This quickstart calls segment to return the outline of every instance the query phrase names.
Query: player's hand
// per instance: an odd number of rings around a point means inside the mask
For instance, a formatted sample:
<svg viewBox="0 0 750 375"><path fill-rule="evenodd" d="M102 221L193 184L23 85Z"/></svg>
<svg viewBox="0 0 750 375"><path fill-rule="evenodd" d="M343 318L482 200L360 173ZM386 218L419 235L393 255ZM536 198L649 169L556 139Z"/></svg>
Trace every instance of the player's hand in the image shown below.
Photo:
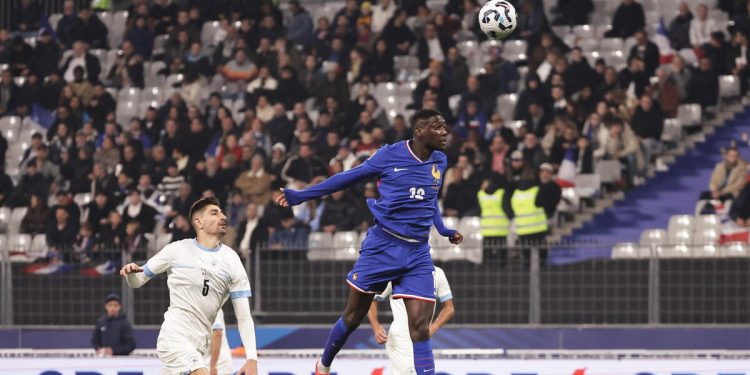
<svg viewBox="0 0 750 375"><path fill-rule="evenodd" d="M450 244L451 243L455 245L456 245L460 244L463 240L463 236L460 232L456 232L453 236L449 237Z"/></svg>
<svg viewBox="0 0 750 375"><path fill-rule="evenodd" d="M277 196L275 200L275 203L282 207L288 207L289 205L284 192L283 189L279 189L281 190L281 195Z"/></svg>
<svg viewBox="0 0 750 375"><path fill-rule="evenodd" d="M382 345L386 343L388 339L388 336L385 330L381 327L376 327L378 328L373 328L375 339L378 344Z"/></svg>
<svg viewBox="0 0 750 375"><path fill-rule="evenodd" d="M238 375L257 375L257 361L248 359L245 363L243 367L237 374Z"/></svg>
<svg viewBox="0 0 750 375"><path fill-rule="evenodd" d="M129 274L134 273L143 272L143 269L135 263L130 263L126 265L120 270L120 275L124 277L128 275Z"/></svg>

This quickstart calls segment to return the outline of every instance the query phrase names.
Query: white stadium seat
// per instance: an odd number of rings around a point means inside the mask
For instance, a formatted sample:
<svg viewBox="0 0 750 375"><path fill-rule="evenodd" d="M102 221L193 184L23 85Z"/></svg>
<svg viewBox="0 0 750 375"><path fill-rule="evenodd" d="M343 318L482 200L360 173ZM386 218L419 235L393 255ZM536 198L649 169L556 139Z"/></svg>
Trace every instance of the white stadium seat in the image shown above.
<svg viewBox="0 0 750 375"><path fill-rule="evenodd" d="M667 142L677 142L681 140L682 136L682 128L681 121L676 118L671 119L665 119L662 134L661 140Z"/></svg>
<svg viewBox="0 0 750 375"><path fill-rule="evenodd" d="M330 233L320 232L311 232L308 236L308 249L307 256L309 260L326 260L333 259L333 238Z"/></svg>
<svg viewBox="0 0 750 375"><path fill-rule="evenodd" d="M356 260L359 255L360 244L359 241L360 236L358 232L350 231L338 232L333 235L334 258L338 260Z"/></svg>
<svg viewBox="0 0 750 375"><path fill-rule="evenodd" d="M686 230L691 231L693 228L694 217L691 215L675 215L670 217L668 225L668 231Z"/></svg>
<svg viewBox="0 0 750 375"><path fill-rule="evenodd" d="M645 246L641 244L628 242L626 243L619 243L614 246L612 252L612 259L646 259L650 257L650 246Z"/></svg>
<svg viewBox="0 0 750 375"><path fill-rule="evenodd" d="M46 234L37 234L32 239L28 253L29 257L32 261L36 259L46 257L48 253L48 249L46 241Z"/></svg>
<svg viewBox="0 0 750 375"><path fill-rule="evenodd" d="M640 245L646 245L650 246L655 245L661 245L666 243L667 235L665 230L661 229L647 229L642 232L640 239Z"/></svg>
<svg viewBox="0 0 750 375"><path fill-rule="evenodd" d="M21 222L23 218L28 210L27 207L18 207L13 209L9 222L8 227L8 232L9 236L13 236L19 233L20 229Z"/></svg>

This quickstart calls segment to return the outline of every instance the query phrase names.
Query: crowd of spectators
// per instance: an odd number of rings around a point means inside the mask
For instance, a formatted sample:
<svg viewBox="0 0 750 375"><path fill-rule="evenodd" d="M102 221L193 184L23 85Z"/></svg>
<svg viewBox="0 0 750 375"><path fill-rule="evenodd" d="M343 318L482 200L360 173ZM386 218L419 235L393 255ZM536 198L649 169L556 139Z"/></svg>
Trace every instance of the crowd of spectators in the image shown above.
<svg viewBox="0 0 750 375"><path fill-rule="evenodd" d="M623 0L614 14L608 37L635 38L625 67L608 66L604 59L590 61L580 46L568 45L550 30L541 0L517 0L518 28L510 38L524 40L528 47L524 60L508 61L500 45L489 49L480 70L472 69L459 47L463 40L486 40L477 24L478 0L449 0L443 9L429 8L424 0L345 1L343 8L314 20L302 2L292 1L282 8L267 0L207 1L134 0L129 8L122 44L109 46L108 28L94 11L65 2L61 20L50 27L36 0L23 0L14 12L12 29L0 31L0 116L27 117L40 110L53 115L47 130L33 135L20 161L20 176L0 175L0 205L29 208L21 228L24 233L45 233L50 249L75 249L56 253L66 261L93 261L102 247L121 246L136 255L147 247L145 233L171 233L174 240L192 236L186 214L194 198L213 194L221 200L236 232L233 244L244 256L261 242L277 248L305 244L308 232L363 230L373 222L363 199L378 196L375 181L365 181L346 191L292 208L282 208L270 203L280 187L302 188L360 164L381 145L411 138L409 113L388 113L368 85L400 80L393 57L415 55L420 67L408 109L435 108L443 112L453 128L446 150L450 165L441 194L445 216L477 215L476 193L482 183L501 175L508 185L538 183L542 163L545 173L556 171L565 159L572 160L578 173L593 173L595 160L619 160L626 168L622 188L640 184L660 150L664 118L674 117L679 103L716 104L720 73L740 76L743 95L747 89L748 6L730 10L736 26L727 31L712 21L704 4L692 10L681 3L678 16L669 23L668 38L673 50L691 49L699 58L697 66L690 66L675 52L669 62L647 33L643 7L635 0ZM168 97L124 122L116 116L119 100L111 89L144 88L147 62L164 61L165 86L173 89ZM590 0L559 0L554 10L554 24L585 24L593 7ZM503 118L495 108L498 94L519 94L513 118ZM91 50L112 48L119 51L111 66L104 66ZM82 208L86 219L71 197L87 192L93 199ZM209 40L201 36L204 24L215 19L219 26ZM245 101L240 110L226 107L226 99ZM9 145L0 135L0 160L4 160ZM164 46L156 49L155 40L166 35ZM204 96L205 86L222 88ZM523 120L521 128L510 127L514 120ZM460 98L453 111L449 98Z"/></svg>

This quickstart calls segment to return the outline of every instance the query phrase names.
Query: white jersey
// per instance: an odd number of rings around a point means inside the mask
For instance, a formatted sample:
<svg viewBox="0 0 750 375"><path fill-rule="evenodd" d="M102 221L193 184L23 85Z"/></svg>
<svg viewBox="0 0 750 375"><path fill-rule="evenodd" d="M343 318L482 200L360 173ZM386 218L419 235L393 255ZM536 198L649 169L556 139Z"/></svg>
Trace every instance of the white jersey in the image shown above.
<svg viewBox="0 0 750 375"><path fill-rule="evenodd" d="M186 239L168 244L145 264L143 273L150 278L162 272L167 272L170 297L170 305L164 316L157 343L157 350L164 350L168 346L177 344L189 345L207 356L212 329L217 314L228 298L246 298L252 295L247 274L239 257L234 250L223 244L211 249L203 247L194 239Z"/></svg>
<svg viewBox="0 0 750 375"><path fill-rule="evenodd" d="M233 374L232 367L232 358L231 351L228 344L228 340L227 340L225 323L223 311L220 309L212 326L212 331L221 330L222 334L221 347L219 357L217 361L217 370L220 375L226 375ZM210 368L210 362L207 364ZM210 360L210 354L208 359Z"/></svg>
<svg viewBox="0 0 750 375"><path fill-rule="evenodd" d="M393 316L393 321L389 327L388 338L389 344L398 345L407 345L411 349L411 340L408 325L408 317L405 305L403 299L398 299L390 298L390 304ZM435 293L436 299L442 303L453 298L450 286L443 270L436 266L433 274L435 285ZM392 296L392 284L389 282L383 293L375 296L375 300L382 301Z"/></svg>

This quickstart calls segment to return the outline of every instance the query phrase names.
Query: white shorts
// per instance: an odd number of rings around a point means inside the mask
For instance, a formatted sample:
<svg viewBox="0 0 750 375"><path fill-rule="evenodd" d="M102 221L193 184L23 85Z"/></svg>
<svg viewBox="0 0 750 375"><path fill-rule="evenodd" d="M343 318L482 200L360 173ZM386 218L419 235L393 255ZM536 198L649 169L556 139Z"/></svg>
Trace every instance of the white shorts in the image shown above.
<svg viewBox="0 0 750 375"><path fill-rule="evenodd" d="M161 375L181 375L188 374L199 369L204 368L209 369L206 365L210 359L208 356L208 350L204 353L193 346L186 343L182 343L170 340L158 340L157 345L157 355L163 366Z"/></svg>
<svg viewBox="0 0 750 375"><path fill-rule="evenodd" d="M385 346L387 354L392 366L391 373L393 375L409 375L416 374L414 367L413 350L411 342L398 342L394 340L393 342L389 339Z"/></svg>

